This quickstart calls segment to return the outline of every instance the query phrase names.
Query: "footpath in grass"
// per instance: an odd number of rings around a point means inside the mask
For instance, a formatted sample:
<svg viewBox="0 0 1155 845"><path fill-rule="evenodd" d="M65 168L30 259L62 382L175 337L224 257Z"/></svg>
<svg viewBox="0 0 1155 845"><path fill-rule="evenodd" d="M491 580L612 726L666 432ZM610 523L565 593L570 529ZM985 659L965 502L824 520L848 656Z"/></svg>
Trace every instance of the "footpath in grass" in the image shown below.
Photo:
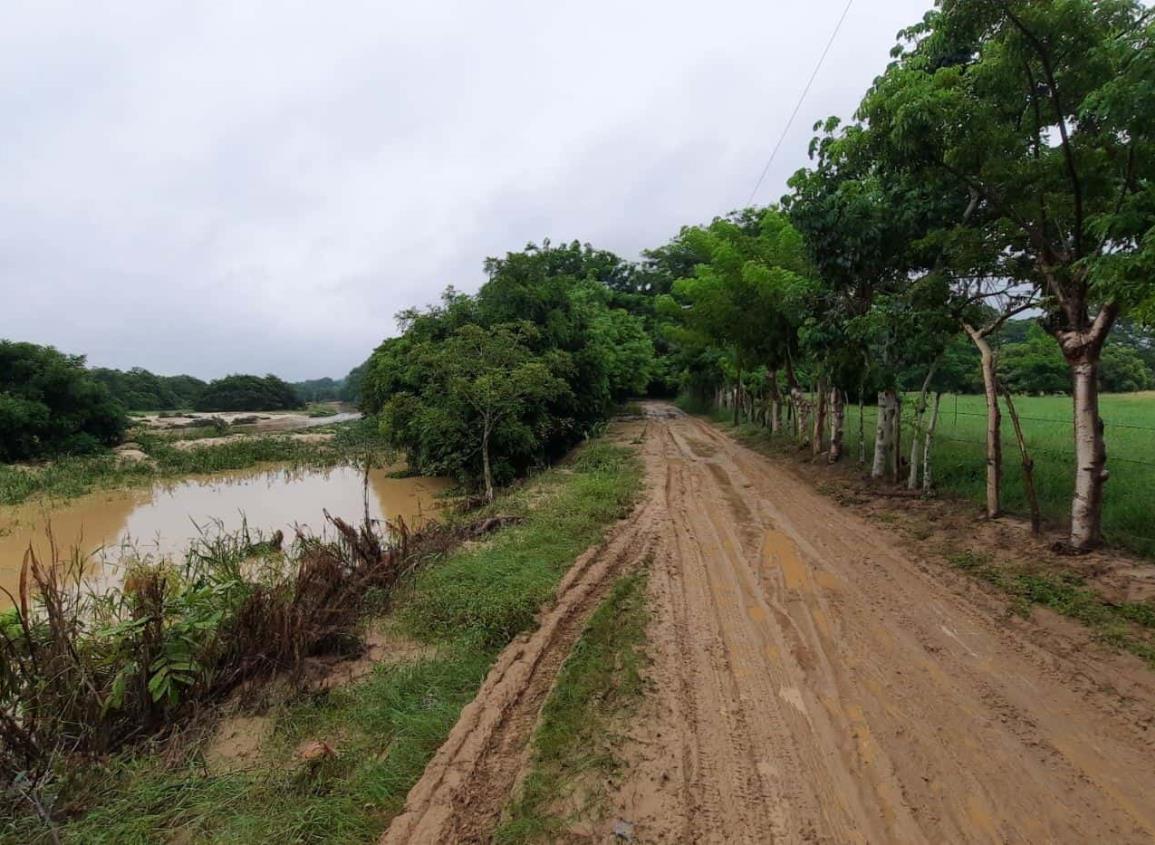
<svg viewBox="0 0 1155 845"><path fill-rule="evenodd" d="M567 465L547 471L498 501L494 512L524 516L526 520L428 566L398 596L390 620L396 631L428 647L419 660L380 663L365 680L274 708L266 716L271 723L257 759L241 770L218 771L206 763L204 746L119 757L81 774L67 788L72 818L58 829L61 842L130 845L159 842L200 843L364 843L379 835L402 807L407 793L480 685L498 652L517 634L533 626L535 615L579 553L601 539L606 528L630 511L641 485L640 461L628 448L596 441L581 449ZM3 831L8 842L52 842L49 832L26 819ZM321 743L332 752L301 761L300 749Z"/></svg>
<svg viewBox="0 0 1155 845"><path fill-rule="evenodd" d="M572 825L596 826L605 819L605 787L621 763L615 753L619 729L635 710L643 694L647 612L645 601L646 572L638 571L623 576L593 616L561 671L543 711L533 742L530 769L494 838L501 845L522 845L563 841Z"/></svg>

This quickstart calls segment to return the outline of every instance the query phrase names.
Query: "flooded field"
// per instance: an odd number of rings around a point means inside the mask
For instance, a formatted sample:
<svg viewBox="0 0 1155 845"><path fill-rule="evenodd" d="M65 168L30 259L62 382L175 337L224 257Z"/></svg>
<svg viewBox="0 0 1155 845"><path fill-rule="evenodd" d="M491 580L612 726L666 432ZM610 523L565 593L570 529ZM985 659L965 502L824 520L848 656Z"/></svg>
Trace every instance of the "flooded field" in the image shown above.
<svg viewBox="0 0 1155 845"><path fill-rule="evenodd" d="M92 581L117 580L122 559L126 556L179 559L200 532L236 531L246 522L251 532L268 535L279 529L290 539L295 525L320 533L325 529L324 509L355 524L363 517L365 502L364 472L351 466L321 470L246 470L158 483L150 488L105 491L58 503L37 502L0 509L0 586L15 592L24 551L31 545L43 561L51 557L47 533L50 528L58 550L78 549L92 558ZM370 470L367 497L370 516L375 519L403 519L411 528L435 517L441 502L435 497L450 486L449 480L430 478L392 478L387 469ZM0 608L9 604L8 598L0 593Z"/></svg>

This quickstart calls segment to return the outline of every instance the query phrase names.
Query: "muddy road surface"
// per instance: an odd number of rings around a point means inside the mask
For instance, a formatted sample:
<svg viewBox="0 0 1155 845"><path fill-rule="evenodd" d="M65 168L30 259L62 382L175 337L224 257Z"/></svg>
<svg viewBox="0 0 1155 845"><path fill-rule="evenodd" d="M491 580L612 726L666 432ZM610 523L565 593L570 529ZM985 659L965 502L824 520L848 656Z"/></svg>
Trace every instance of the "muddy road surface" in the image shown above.
<svg viewBox="0 0 1155 845"><path fill-rule="evenodd" d="M642 442L648 488L640 508L574 567L538 632L508 648L383 839L390 843L487 842L524 766L527 743L552 679L588 616L619 572L644 562L650 565L652 689L622 751L628 765L609 795L610 811L603 834L573 841L613 841L610 822L628 820L635 842L687 843L854 842L1155 842L1155 682L1141 663L1089 645L1085 631L1054 620L1033 623L1009 617L1004 603L962 578L901 552L892 534L844 510L778 465L666 405L648 404Z"/></svg>

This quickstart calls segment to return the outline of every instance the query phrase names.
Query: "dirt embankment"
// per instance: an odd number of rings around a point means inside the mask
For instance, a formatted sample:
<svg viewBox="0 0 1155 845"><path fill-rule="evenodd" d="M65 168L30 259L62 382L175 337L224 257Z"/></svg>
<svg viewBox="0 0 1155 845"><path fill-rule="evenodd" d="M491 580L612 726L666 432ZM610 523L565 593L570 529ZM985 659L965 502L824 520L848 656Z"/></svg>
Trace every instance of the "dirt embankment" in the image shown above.
<svg viewBox="0 0 1155 845"><path fill-rule="evenodd" d="M893 534L822 497L790 472L703 424L661 405L649 405L644 448L648 494L636 514L575 566L537 633L507 649L383 840L393 843L486 841L522 766L532 725L567 649L614 574L641 558L650 558L652 691L624 752L628 767L611 797L604 838L613 819L628 820L637 842L1151 842L1155 837L1155 676L1137 660L1098 648L1083 628L1047 616L1034 623L1007 616L1004 603L970 581L899 550Z"/></svg>

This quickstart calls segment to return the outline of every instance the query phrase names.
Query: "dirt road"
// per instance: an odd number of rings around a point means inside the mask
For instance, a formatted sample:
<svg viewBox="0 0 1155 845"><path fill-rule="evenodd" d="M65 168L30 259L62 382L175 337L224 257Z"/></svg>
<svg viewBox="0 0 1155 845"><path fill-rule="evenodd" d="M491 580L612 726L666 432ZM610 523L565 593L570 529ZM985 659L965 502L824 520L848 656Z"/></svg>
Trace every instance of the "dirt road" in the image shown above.
<svg viewBox="0 0 1155 845"><path fill-rule="evenodd" d="M1139 662L1087 647L1086 635L1070 625L1009 620L1000 602L953 574L900 553L891 535L816 493L789 472L704 424L661 405L648 405L644 449L648 494L636 513L575 567L538 633L508 649L386 836L384 842L486 842L524 761L524 747L552 678L588 613L617 573L643 558L651 561L653 688L624 752L629 765L611 797L612 817L632 821L634 841L676 843L749 842L1153 842L1155 833L1155 682Z"/></svg>

